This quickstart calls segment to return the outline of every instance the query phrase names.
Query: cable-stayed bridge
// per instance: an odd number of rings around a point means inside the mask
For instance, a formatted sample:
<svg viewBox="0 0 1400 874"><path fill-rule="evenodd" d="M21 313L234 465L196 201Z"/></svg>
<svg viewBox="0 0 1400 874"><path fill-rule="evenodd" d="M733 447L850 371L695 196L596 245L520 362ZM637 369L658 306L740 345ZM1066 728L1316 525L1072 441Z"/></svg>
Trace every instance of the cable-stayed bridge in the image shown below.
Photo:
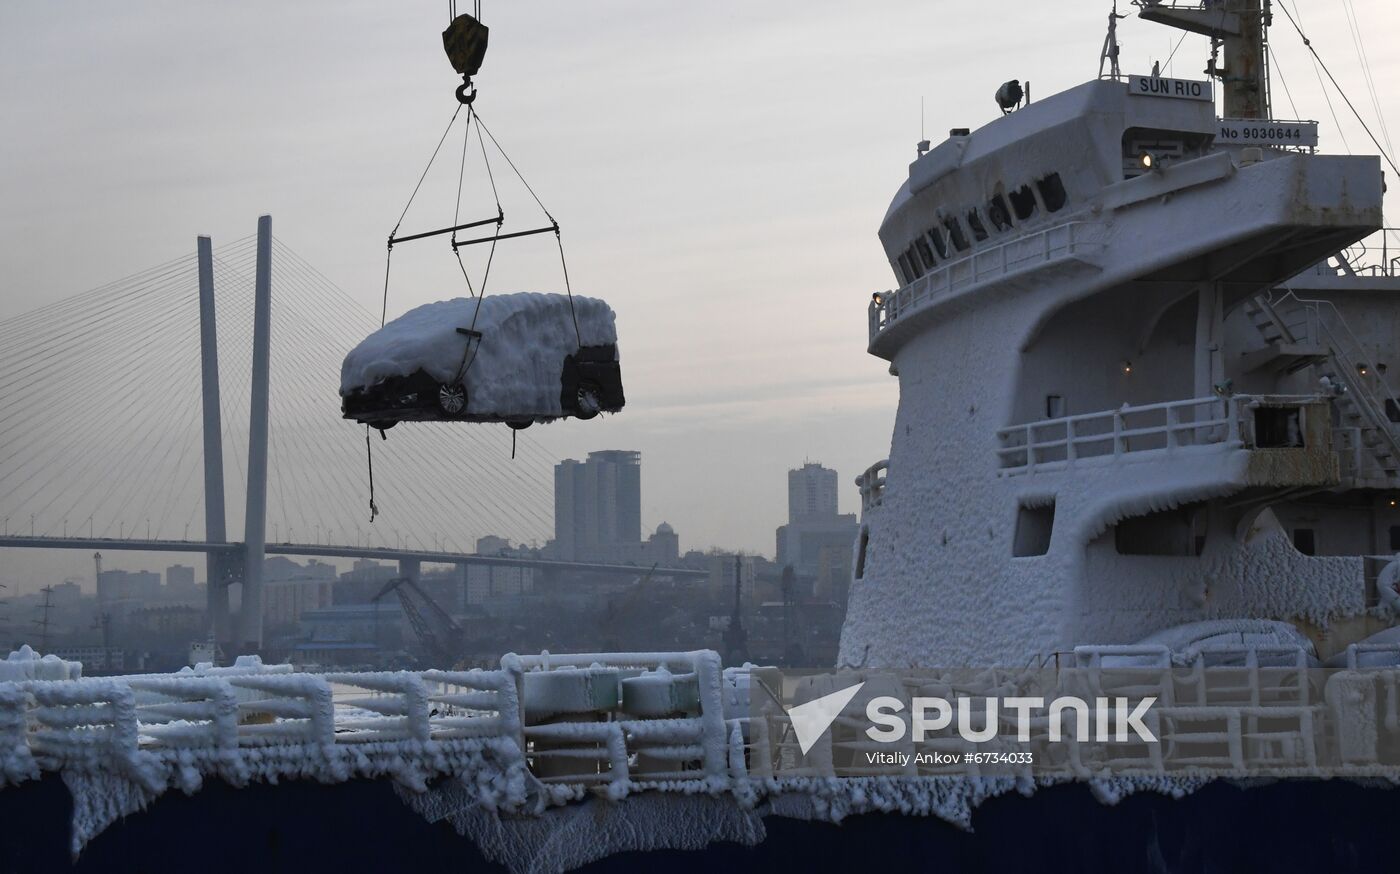
<svg viewBox="0 0 1400 874"><path fill-rule="evenodd" d="M421 563L531 567L544 570L637 573L636 567L476 555L476 539L489 534L534 544L552 537L553 453L530 431L520 433L514 459L506 428L412 422L366 444L366 429L340 418L339 363L347 350L380 324L377 319L271 234L270 219L262 219L258 234L213 249L204 238L196 252L0 323L0 547L199 552L209 556L209 617L218 640L248 651L261 644L261 562L264 554L395 559L404 574L415 575ZM228 587L241 584L243 609L236 629L228 612ZM382 514L371 522L367 452L373 452L375 501ZM689 569L660 570L674 576L704 575Z"/></svg>

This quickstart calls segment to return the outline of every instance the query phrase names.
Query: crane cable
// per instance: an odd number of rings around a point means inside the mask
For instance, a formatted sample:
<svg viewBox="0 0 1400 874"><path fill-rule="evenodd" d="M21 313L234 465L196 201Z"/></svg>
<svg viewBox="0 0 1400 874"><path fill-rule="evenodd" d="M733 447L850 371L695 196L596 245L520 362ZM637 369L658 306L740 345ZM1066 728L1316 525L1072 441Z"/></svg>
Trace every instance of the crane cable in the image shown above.
<svg viewBox="0 0 1400 874"><path fill-rule="evenodd" d="M479 130L485 132L520 181L552 224L556 238L570 309L579 348L583 346L574 300L572 294L559 224L540 199L508 154L502 147L477 113L476 117Z"/></svg>
<svg viewBox="0 0 1400 874"><path fill-rule="evenodd" d="M476 120L482 156L498 212L496 232L493 236L479 291L473 287L459 251L461 243L457 240L456 231L452 232L451 247L469 291L476 301L470 332L475 332L504 218L498 190L486 148L486 136L503 157L549 221L554 232L578 349L583 347L580 327L570 281L560 226L516 165L481 119L473 105L459 102L412 191L388 239L386 257L385 277L381 309L381 329L387 322L387 302L390 280L394 239L460 113L463 104L468 106L468 115L464 127L462 156L459 163L459 176L453 226L459 224L462 189L464 184L466 155L469 146L472 120ZM370 523L379 513L374 497L371 426L366 424L367 469L369 482ZM457 380L461 380L475 358L473 349L480 350L480 337L468 335L462 361L459 366ZM513 428L511 458L515 457L516 442ZM455 15L455 2L449 2L449 11ZM480 5L478 0L476 10L479 18ZM381 438L388 439L382 429Z"/></svg>
<svg viewBox="0 0 1400 874"><path fill-rule="evenodd" d="M1380 154L1399 177L1400 169L1372 131L1339 84L1329 69L1284 3L1280 3L1280 7L1295 29L1317 63L1325 73L1373 143Z"/></svg>
<svg viewBox="0 0 1400 874"><path fill-rule="evenodd" d="M381 329L387 322L387 306L394 239L431 168L436 159L462 108L459 102L412 191L395 225L388 238L386 256L385 276L381 310ZM372 524L379 513L374 497L374 485L372 461L372 442L370 434L371 427L367 422L365 429L369 491L370 520ZM387 440L387 435L381 430L381 437ZM450 4L450 10L455 12L455 4Z"/></svg>
<svg viewBox="0 0 1400 874"><path fill-rule="evenodd" d="M387 313L387 300L391 259L393 247L393 240L417 195L442 146L456 121L462 107L459 103L413 189L407 202L390 235L387 246L385 282L381 315L381 328L385 324Z"/></svg>
<svg viewBox="0 0 1400 874"><path fill-rule="evenodd" d="M1379 99L1368 55L1366 51L1358 16L1355 9L1353 0L1344 0L1343 6L1347 14L1348 21L1362 71L1381 132L1387 148L1394 152L1394 147Z"/></svg>

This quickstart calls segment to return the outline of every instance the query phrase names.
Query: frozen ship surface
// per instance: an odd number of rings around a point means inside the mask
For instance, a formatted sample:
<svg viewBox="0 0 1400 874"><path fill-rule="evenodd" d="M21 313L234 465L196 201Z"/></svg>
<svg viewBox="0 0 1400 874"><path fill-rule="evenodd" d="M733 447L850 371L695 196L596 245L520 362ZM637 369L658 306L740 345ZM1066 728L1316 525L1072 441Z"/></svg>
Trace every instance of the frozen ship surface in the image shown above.
<svg viewBox="0 0 1400 874"><path fill-rule="evenodd" d="M879 231L899 286L875 294L869 306L869 347L900 381L900 402L889 455L862 474L863 518L840 660L846 666L1019 665L1089 644L1132 644L1172 626L1215 620L1282 620L1303 627L1325 657L1390 624L1375 613L1378 573L1400 547L1400 409L1389 373L1400 347L1400 285L1392 263L1357 265L1349 247L1381 229L1384 182L1379 158L1325 155L1306 145L1316 125L1263 118L1245 47L1229 55L1225 111L1242 119L1217 119L1211 83L1138 76L1094 81L1019 109L975 131L959 130L912 163ZM1174 22L1182 7L1147 4L1144 11ZM1238 145L1239 133L1247 140L1300 145Z"/></svg>

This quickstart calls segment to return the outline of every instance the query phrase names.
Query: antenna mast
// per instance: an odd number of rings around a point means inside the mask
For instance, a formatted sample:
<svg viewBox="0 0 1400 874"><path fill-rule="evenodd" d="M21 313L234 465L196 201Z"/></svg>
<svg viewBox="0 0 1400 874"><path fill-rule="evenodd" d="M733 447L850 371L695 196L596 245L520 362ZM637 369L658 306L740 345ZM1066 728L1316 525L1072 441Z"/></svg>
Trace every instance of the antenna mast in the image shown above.
<svg viewBox="0 0 1400 874"><path fill-rule="evenodd" d="M1228 118L1263 119L1271 117L1267 64L1267 28L1272 22L1272 0L1207 0L1200 4L1179 4L1174 0L1134 0L1140 7L1139 18L1210 37L1212 41L1212 57L1206 70L1207 74L1220 79L1224 93L1223 116ZM1224 51L1224 67L1217 66L1215 50L1221 46Z"/></svg>
<svg viewBox="0 0 1400 874"><path fill-rule="evenodd" d="M53 585L45 585L41 590L44 596L42 607L42 618L33 620L33 624L39 627L40 631L39 650L41 654L47 652L50 621L51 597L53 590Z"/></svg>
<svg viewBox="0 0 1400 874"><path fill-rule="evenodd" d="M925 114L924 99L921 95L920 104L920 136L921 138L916 147L919 156L926 154L930 149L930 142L927 138L925 132Z"/></svg>
<svg viewBox="0 0 1400 874"><path fill-rule="evenodd" d="M1099 77L1104 78L1104 68L1106 61L1109 66L1109 78L1116 81L1121 79L1121 73L1119 64L1120 48L1117 38L1117 21L1129 17L1125 14L1118 14L1117 9L1117 0L1114 0L1113 6L1108 18L1107 31L1100 59Z"/></svg>

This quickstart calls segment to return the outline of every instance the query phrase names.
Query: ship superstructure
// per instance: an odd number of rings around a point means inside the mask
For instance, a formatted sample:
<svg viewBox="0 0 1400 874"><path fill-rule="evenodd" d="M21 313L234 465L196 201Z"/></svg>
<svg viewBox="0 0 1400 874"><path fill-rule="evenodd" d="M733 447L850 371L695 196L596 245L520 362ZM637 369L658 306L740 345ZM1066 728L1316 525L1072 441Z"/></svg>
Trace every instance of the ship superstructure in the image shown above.
<svg viewBox="0 0 1400 874"><path fill-rule="evenodd" d="M878 232L899 286L874 295L869 307L869 352L890 362L901 396L889 457L862 474L863 516L840 662L846 666L1025 664L1083 644L1131 644L1172 627L1209 620L1284 620L1303 626L1325 656L1389 624L1378 610L1376 576L1400 544L1400 407L1387 372L1400 345L1400 284L1387 257L1367 270L1344 250L1382 228L1383 175L1379 158L1317 154L1314 124L1269 119L1263 45L1267 9L1257 0L1201 6L1144 3L1141 17L1216 36L1225 49L1221 78L1226 118L1217 118L1213 83L1148 75L1101 78L1011 112L974 131L958 130L911 164Z"/></svg>

